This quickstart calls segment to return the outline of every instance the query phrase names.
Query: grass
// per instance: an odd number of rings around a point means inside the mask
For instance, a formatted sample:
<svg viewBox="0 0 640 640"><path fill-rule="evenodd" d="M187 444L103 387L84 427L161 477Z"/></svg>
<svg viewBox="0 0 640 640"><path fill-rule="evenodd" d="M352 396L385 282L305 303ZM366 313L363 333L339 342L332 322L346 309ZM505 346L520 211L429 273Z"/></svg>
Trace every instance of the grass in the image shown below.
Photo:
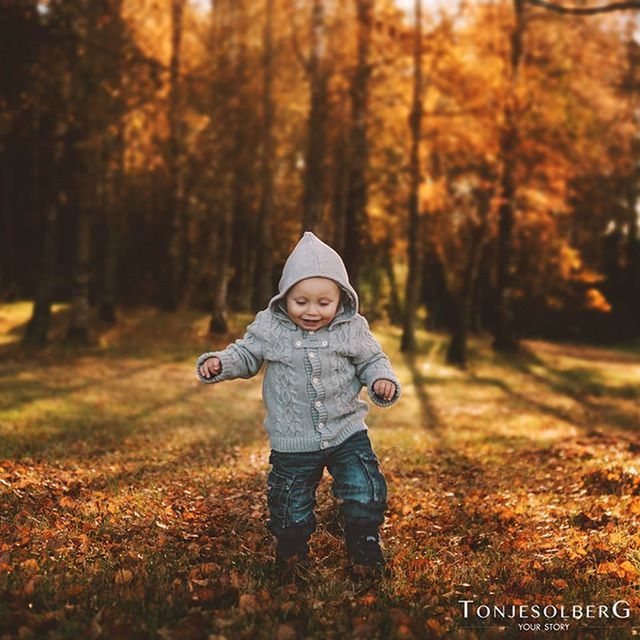
<svg viewBox="0 0 640 640"><path fill-rule="evenodd" d="M627 638L639 624L640 500L634 479L640 467L640 345L606 349L571 343L526 342L523 352L508 358L493 353L486 338L471 339L471 364L464 373L443 363L447 336L420 332L418 355L399 353L400 328L381 325L372 327L403 382L403 398L390 410L371 406L366 422L389 487L389 508L383 530L387 557L396 574L374 587L352 582L344 570L344 546L334 523L337 512L327 477L318 490L318 528L311 542L315 566L307 588L277 583L270 569L274 543L266 528L266 481L269 447L262 423L261 377L204 386L194 377L194 359L203 351L224 347L242 334L250 316L234 316L231 333L212 342L206 335L208 319L199 312L165 313L144 307L128 311L114 328L95 323L90 346L72 348L63 344L68 308L55 306L50 345L43 349L25 348L19 343L31 306L23 301L0 307L0 637L213 638L330 638L517 637L516 627L467 628L458 600L472 599L478 604L546 603L609 604L625 598L634 615L617 627L609 620L593 622L608 628L585 629L575 620L563 637Z"/></svg>

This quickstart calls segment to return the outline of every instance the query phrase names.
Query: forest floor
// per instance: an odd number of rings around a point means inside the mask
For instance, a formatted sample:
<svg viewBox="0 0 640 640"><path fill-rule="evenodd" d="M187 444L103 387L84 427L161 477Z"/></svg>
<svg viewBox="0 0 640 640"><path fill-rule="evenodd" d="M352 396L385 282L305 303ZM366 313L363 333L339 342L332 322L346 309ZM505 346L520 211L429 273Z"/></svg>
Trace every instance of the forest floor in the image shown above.
<svg viewBox="0 0 640 640"><path fill-rule="evenodd" d="M327 471L318 491L318 528L311 541L313 565L308 585L280 584L271 571L274 543L267 529L266 481L270 446L262 425L261 374L252 379L205 386L196 379L193 362L202 351L221 348L242 334L250 316L234 316L230 334L212 343L206 336L207 316L197 312L165 313L147 308L129 310L113 328L96 325L91 347L67 347L62 341L67 314L64 306L55 307L50 347L39 350L18 343L30 311L30 303L0 306L0 638L210 639L477 638L539 637L630 638L640 625L640 344L609 348L528 340L522 353L508 358L492 354L488 338L472 338L467 372L443 364L445 335L419 332L420 355L410 358L399 352L400 328L372 325L403 384L402 400L387 410L370 405L367 424L389 488L389 509L383 531L385 551L394 574L375 585L353 581L345 570L344 544L335 523L338 512ZM513 619L502 620L477 606L520 605L565 605L565 617L578 605L590 617L537 618L530 607L528 623L540 624L540 633L523 631ZM553 634L545 624L569 624ZM473 601L465 618L462 601ZM596 605L608 606L607 618ZM614 618L612 604L622 602Z"/></svg>

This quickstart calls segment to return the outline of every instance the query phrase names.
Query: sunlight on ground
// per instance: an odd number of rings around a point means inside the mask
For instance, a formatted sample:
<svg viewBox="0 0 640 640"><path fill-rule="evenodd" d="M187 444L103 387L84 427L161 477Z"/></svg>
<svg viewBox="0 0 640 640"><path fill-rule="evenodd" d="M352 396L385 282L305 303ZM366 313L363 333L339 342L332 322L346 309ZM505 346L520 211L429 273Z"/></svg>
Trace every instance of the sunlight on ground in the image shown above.
<svg viewBox="0 0 640 640"><path fill-rule="evenodd" d="M207 336L208 318L198 311L170 314L147 308L130 310L111 328L94 321L92 345L80 349L62 345L68 309L59 304L54 312L51 344L41 351L20 349L19 343L31 306L20 302L0 308L0 483L11 528L3 530L13 574L0 573L0 589L17 597L26 590L62 609L70 598L81 613L88 605L60 587L71 570L70 593L79 588L102 604L126 600L144 606L147 624L181 628L187 609L204 602L233 638L257 621L272 638L274 609L289 601L302 612L309 597L320 604L303 615L318 628L318 638L350 626L356 597L345 584L343 540L334 525L337 509L327 471L318 491L318 529L311 542L317 577L305 593L279 591L263 568L273 555L273 540L266 530L266 484L269 450L261 398L262 377L203 386L194 375L195 358L202 352L222 348L242 335L250 316L233 317L229 335L212 340ZM366 423L389 487L389 508L383 529L386 551L397 575L381 585L367 613L378 628L413 628L438 637L461 623L450 595L510 601L543 597L584 602L624 597L633 601L640 574L640 438L640 360L638 352L531 341L525 344L531 350L510 358L492 355L487 339L471 339L469 369L463 372L443 362L447 336L419 331L420 354L414 357L399 352L400 329L381 325L373 327L404 387L396 406L384 409L370 403ZM250 610L233 593L254 597ZM327 619L318 612L325 604L335 613Z"/></svg>

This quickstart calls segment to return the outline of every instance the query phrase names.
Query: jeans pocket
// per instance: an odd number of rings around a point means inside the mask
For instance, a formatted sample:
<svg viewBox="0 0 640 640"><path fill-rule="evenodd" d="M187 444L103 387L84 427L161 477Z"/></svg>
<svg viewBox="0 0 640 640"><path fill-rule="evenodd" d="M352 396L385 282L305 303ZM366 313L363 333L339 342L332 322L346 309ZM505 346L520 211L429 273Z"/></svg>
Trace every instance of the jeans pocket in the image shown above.
<svg viewBox="0 0 640 640"><path fill-rule="evenodd" d="M279 526L284 527L291 518L291 497L292 493L293 477L287 476L273 469L269 473L267 483L267 497L268 505L271 517L276 520Z"/></svg>
<svg viewBox="0 0 640 640"><path fill-rule="evenodd" d="M356 451L355 453L361 464L370 486L371 493L375 502L386 502L387 496L387 487L385 479L380 470L378 459L373 451Z"/></svg>

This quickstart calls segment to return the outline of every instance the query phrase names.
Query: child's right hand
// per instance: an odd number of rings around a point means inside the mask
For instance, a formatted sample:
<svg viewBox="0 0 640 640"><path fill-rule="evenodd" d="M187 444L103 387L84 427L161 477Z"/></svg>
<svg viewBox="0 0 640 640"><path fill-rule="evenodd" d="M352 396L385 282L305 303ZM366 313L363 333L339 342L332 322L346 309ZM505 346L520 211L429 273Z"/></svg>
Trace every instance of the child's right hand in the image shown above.
<svg viewBox="0 0 640 640"><path fill-rule="evenodd" d="M203 377L208 378L218 374L221 370L221 360L217 357L213 356L213 357L207 359L200 367L200 373Z"/></svg>

